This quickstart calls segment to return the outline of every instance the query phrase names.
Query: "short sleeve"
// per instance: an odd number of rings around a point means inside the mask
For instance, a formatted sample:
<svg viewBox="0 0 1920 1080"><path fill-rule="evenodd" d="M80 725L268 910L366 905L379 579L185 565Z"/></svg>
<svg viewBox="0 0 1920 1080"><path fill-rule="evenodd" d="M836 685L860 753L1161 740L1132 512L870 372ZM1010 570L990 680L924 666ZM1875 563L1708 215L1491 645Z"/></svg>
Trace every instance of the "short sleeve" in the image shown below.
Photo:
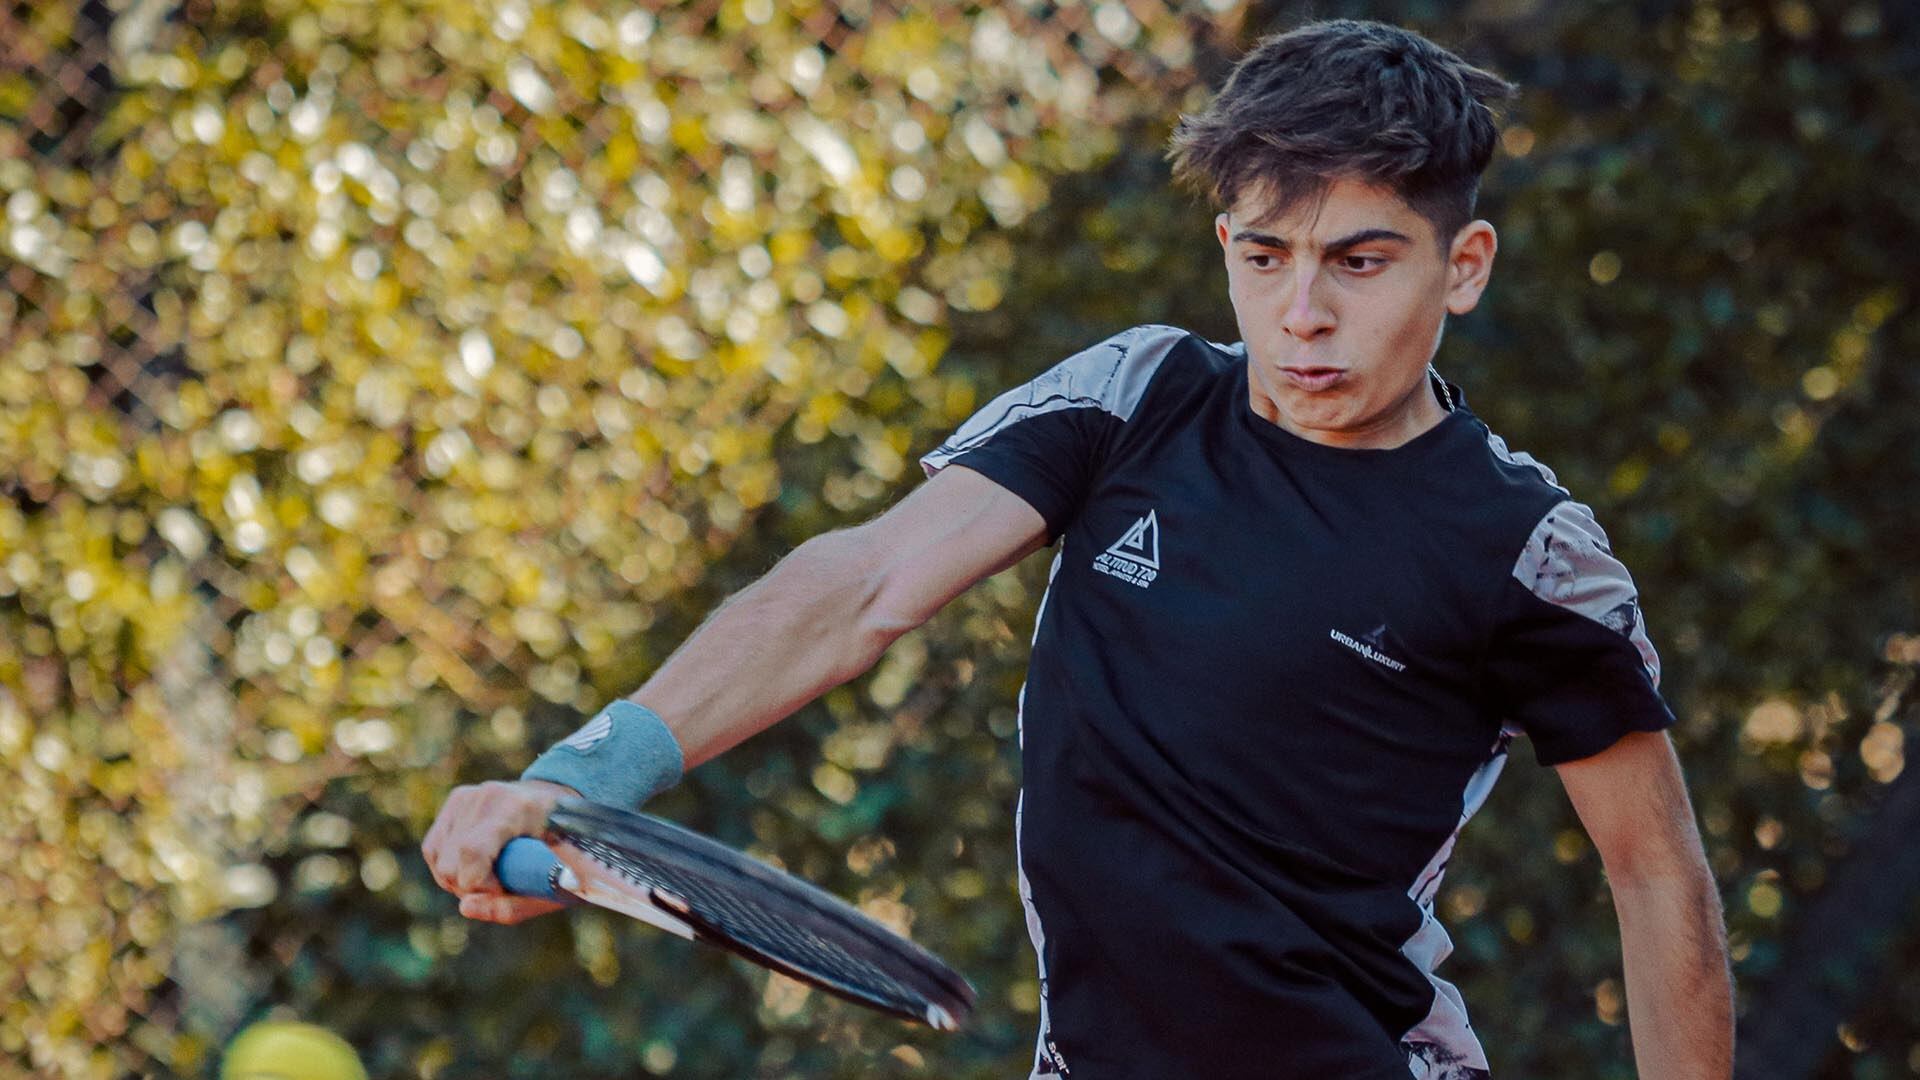
<svg viewBox="0 0 1920 1080"><path fill-rule="evenodd" d="M1090 491L1118 428L1131 418L1156 370L1185 332L1162 326L1142 326L1123 332L1058 363L1029 382L1000 394L961 425L943 444L919 460L928 477L953 463L978 471L1031 504L1045 520L1050 544L1066 531Z"/></svg>
<svg viewBox="0 0 1920 1080"><path fill-rule="evenodd" d="M1630 732L1665 730L1675 719L1658 691L1659 660L1644 627L1638 594L1626 568L1613 556L1604 533L1585 505L1565 500L1549 510L1529 536L1502 591L1486 667L1491 700L1508 725L1529 735L1541 764L1555 765L1597 754Z"/></svg>

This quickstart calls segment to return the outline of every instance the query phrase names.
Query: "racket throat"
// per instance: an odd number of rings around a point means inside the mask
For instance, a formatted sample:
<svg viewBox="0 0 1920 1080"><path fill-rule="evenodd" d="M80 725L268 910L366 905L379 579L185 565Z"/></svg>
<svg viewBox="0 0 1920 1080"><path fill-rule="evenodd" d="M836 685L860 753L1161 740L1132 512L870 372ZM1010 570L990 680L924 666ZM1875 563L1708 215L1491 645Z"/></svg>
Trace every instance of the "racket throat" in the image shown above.
<svg viewBox="0 0 1920 1080"><path fill-rule="evenodd" d="M616 911L688 940L695 940L696 934L693 926L670 910L687 911L688 907L684 900L658 889L648 889L648 898L644 899L629 892L608 887L593 880L581 881L571 868L562 868L557 885L593 904Z"/></svg>

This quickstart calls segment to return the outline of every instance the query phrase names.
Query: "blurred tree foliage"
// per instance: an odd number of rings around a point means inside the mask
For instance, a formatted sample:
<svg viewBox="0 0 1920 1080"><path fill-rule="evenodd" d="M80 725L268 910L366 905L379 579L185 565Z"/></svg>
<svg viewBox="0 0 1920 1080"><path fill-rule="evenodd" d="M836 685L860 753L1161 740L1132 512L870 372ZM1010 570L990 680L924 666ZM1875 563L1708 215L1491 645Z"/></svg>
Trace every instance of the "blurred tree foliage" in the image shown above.
<svg viewBox="0 0 1920 1080"><path fill-rule="evenodd" d="M673 955L591 917L516 934L472 935L420 872L417 838L454 781L512 772L577 713L631 687L732 583L705 579L755 516L776 500L825 523L870 511L923 445L974 404L969 380L938 372L950 311L991 307L1003 295L1011 248L998 233L1042 205L1048 177L1111 153L1117 127L1187 86L1196 49L1233 14L1204 7L886 6L729 0L675 6L200 1L10 8L0 105L6 291L0 305L0 750L20 783L0 814L0 834L19 856L0 869L0 1060L18 1075L106 1076L134 1068L197 1070L239 1020L278 1001L353 1034L379 1073L631 1073L639 1066L722 1077L859 1058L860 1040L895 1036L840 1018L821 1044L811 1004L776 985L760 1009L784 1038L763 1038L744 981L712 960L688 990L614 975ZM935 826L953 804L910 769L867 783L882 765L915 755L953 765L910 644L878 679L813 722L824 749L748 778L714 774L712 799L682 809L809 866L831 856L842 888L902 925L924 896L1000 893L1004 846L987 804ZM943 856L922 887L875 828L895 803L913 807ZM967 820L981 830L979 867L952 860ZM977 666L957 642L917 653ZM979 768L1008 768L978 741Z"/></svg>
<svg viewBox="0 0 1920 1080"><path fill-rule="evenodd" d="M0 1070L23 1076L198 1072L239 1022L276 1005L347 1033L379 1076L1016 1076L1028 1058L1037 989L1012 884L1013 710L1044 559L993 579L899 644L874 672L690 778L659 810L805 872L958 961L983 991L979 1022L960 1038L932 1038L587 912L510 929L465 924L426 878L414 845L450 784L511 772L584 710L636 684L713 604L808 535L869 516L912 485L911 459L986 396L1126 324L1160 320L1234 338L1207 209L1169 191L1157 148L1174 113L1226 60L1208 41L1235 18L1113 3L947 8L709 3L671 9L277 2L191 5L90 52L88 10L39 9L0 75L0 275L0 753L20 779L0 815L14 858L0 870ZM1919 376L1912 290L1920 277L1920 11L1888 2L1319 3L1311 13L1402 20L1523 83L1482 202L1504 245L1487 302L1452 328L1438 363L1486 419L1595 506L1641 585L1730 924L1751 1025L1824 954L1788 944L1804 911L1850 903L1841 867L1903 773L1920 627ZM1546 771L1516 765L1464 842L1440 904L1460 947L1447 969L1466 992L1501 1076L1631 1077L1615 931L1598 862ZM1821 992L1842 1026L1822 1030L1820 1077L1920 1076L1920 915L1911 896ZM1241 34L1298 22L1304 8L1272 5ZM93 57L91 83L51 77L70 56Z"/></svg>

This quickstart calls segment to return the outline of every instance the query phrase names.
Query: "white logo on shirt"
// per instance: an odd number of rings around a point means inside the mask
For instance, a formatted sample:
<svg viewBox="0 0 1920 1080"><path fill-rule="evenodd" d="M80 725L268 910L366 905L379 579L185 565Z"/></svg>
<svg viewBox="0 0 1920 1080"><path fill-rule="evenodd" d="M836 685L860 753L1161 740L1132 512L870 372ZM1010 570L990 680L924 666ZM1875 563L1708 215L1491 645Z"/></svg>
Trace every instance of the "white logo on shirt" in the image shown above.
<svg viewBox="0 0 1920 1080"><path fill-rule="evenodd" d="M1150 509L1146 515L1140 518L1104 552L1094 558L1092 565L1096 570L1143 588L1148 587L1157 576L1159 568L1159 550L1157 512Z"/></svg>
<svg viewBox="0 0 1920 1080"><path fill-rule="evenodd" d="M1363 639L1357 640L1337 629L1330 629L1330 639L1354 651L1363 657L1396 672L1404 671L1407 665L1384 654L1380 649L1384 642L1384 637L1387 627L1383 624L1365 635Z"/></svg>

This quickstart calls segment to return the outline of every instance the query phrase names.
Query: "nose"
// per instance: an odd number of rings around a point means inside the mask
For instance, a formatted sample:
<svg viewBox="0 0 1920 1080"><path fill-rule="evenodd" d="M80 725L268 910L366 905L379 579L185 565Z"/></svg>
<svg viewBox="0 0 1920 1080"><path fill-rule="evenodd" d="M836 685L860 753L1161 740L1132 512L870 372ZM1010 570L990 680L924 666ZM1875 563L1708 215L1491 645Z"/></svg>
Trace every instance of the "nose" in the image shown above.
<svg viewBox="0 0 1920 1080"><path fill-rule="evenodd" d="M1319 284L1323 277L1319 264L1303 260L1294 276L1281 322L1282 329L1290 336L1302 341L1310 341L1331 331L1335 324L1331 310L1324 300Z"/></svg>

